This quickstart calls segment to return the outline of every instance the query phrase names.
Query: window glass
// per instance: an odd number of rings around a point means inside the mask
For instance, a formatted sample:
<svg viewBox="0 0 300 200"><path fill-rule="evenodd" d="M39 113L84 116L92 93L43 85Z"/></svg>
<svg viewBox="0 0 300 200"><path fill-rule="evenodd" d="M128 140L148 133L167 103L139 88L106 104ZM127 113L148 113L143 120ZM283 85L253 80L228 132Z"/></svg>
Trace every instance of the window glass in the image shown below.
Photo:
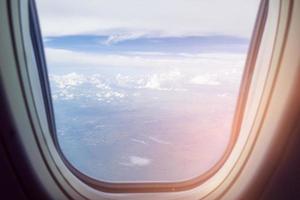
<svg viewBox="0 0 300 200"><path fill-rule="evenodd" d="M66 157L73 166L86 175L103 181L114 182L175 182L195 178L208 171L220 160L230 140L232 122L247 51L259 4L258 0L212 0L208 1L196 0L89 0L37 0L49 73L59 145Z"/></svg>

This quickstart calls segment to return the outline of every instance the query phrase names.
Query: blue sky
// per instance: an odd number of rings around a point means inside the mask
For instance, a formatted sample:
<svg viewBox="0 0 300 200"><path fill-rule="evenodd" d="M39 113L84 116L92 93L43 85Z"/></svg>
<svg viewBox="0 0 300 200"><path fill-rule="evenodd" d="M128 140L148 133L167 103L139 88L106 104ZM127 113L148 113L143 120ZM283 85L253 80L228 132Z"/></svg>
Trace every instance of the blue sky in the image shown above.
<svg viewBox="0 0 300 200"><path fill-rule="evenodd" d="M259 0L249 0L245 1L237 0L150 0L128 0L124 1L116 0L88 0L63 0L39 0L37 4L46 50L48 63L52 66L82 66L87 65L100 66L144 66L163 67L167 65L177 67L202 64L204 58L209 54L216 54L220 57L225 58L222 54L246 54L258 8Z"/></svg>
<svg viewBox="0 0 300 200"><path fill-rule="evenodd" d="M177 37L168 37L160 38L162 37L155 38L151 37L143 38L135 38L124 40L120 40L112 42L109 40L111 36L77 35L75 36L64 36L48 37L44 40L47 48L66 49L74 51L91 52L106 53L104 54L113 53L121 54L142 52L149 53L164 53L173 54L184 53L193 54L207 52L215 53L216 52L246 53L249 42L250 39L230 36L199 36Z"/></svg>

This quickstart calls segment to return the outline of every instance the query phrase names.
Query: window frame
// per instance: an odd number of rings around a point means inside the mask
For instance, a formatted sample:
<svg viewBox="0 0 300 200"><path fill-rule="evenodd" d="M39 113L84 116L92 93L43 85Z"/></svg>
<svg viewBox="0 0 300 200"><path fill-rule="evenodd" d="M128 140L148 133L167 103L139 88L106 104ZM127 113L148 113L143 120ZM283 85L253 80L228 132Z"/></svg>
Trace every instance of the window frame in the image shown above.
<svg viewBox="0 0 300 200"><path fill-rule="evenodd" d="M192 179L178 182L149 182L145 183L141 182L133 183L112 183L99 180L84 174L70 163L62 151L59 144L56 131L52 100L49 80L47 66L44 51L36 5L34 1L29 1L29 13L31 40L33 44L34 53L37 63L42 88L42 92L45 105L50 132L57 150L64 163L72 173L85 183L90 186L100 191L112 193L130 193L161 192L172 192L189 190L198 186L203 183L217 172L225 162L229 156L239 135L240 130L245 108L246 102L251 81L257 54L262 36L267 15L268 15L268 0L262 0L260 4L255 25L248 52L243 74L240 85L239 93L233 120L230 139L225 151L217 163L206 172Z"/></svg>
<svg viewBox="0 0 300 200"><path fill-rule="evenodd" d="M36 58L39 61L41 81L45 83L43 88L44 94L44 100L46 103L45 107L49 113L48 120L51 132L56 148L64 163L69 169L73 173L86 184L98 190L106 192L117 193L133 193L140 192L138 193L153 192L171 192L188 190L196 187L203 183L217 172L223 165L229 156L238 138L244 113L246 103L255 63L266 20L269 0L261 0L256 19L255 26L253 29L253 33L249 47L242 77L233 120L232 125L230 138L227 146L223 154L217 163L206 172L192 179L176 182L149 182L145 183L141 182L133 183L112 183L99 180L86 175L72 165L64 155L59 145L55 126L52 102L47 70L47 65L45 61L45 56L43 52L43 42L41 38L41 33L39 29L39 25L36 6L33 2L30 7L31 20L33 23L31 26L31 32L33 32L31 37L33 44L37 44L34 47Z"/></svg>
<svg viewBox="0 0 300 200"><path fill-rule="evenodd" d="M14 53L18 62L11 67L18 70L18 77L15 77L16 87L22 89L22 95L8 102L9 108L16 113L12 104L20 103L19 107L25 111L13 116L13 120L17 127L17 136L23 145L24 153L31 162L30 164L34 172L43 184L44 189L56 199L99 199L99 197L117 199L141 199L141 197L147 198L169 199L190 197L201 198L208 198L212 196L219 195L216 190L227 191L232 183L228 183L229 176L237 177L245 161L240 164L236 164L236 160L242 160L239 156L244 149L245 143L240 144L241 148L237 149L238 144L240 137L236 137L236 142L232 143L233 149L228 153L228 157L218 171L199 185L198 184L193 188L186 188L182 190L160 191L158 194L157 191L121 191L127 195L121 196L116 189L112 188L112 193L93 187L85 182L70 170L58 149L56 148L49 124L47 113L45 107L46 103L42 104L36 104L32 90L40 90L40 98L43 97L41 86L30 85L30 77L28 73L30 56L24 54L25 49L32 54L33 50L29 50L31 47L24 44L30 37L30 32L28 28L28 0L22 1L14 0L6 2L9 8L8 15L11 21L10 29L11 33L14 37L13 41ZM247 92L251 89L252 78L257 67L256 59L264 30L261 29L262 15L271 20L263 6L261 6L260 12L252 40L247 60L247 66L243 78L242 87L246 90L241 90L237 106L237 111L235 117L234 124L239 124L234 130L239 130L241 126L245 123L244 119L247 111L247 101L252 94ZM276 3L280 2L278 13L281 8L282 4L288 4L293 1L279 1L272 1L273 7ZM277 9L272 8L271 13L277 13ZM251 133L251 137L256 137L257 133ZM263 0L265 6L268 1ZM247 135L250 133L243 133L250 130L247 130L242 133ZM22 128L21 124L27 125ZM33 145L28 147L27 143ZM29 134L19 134L25 132ZM250 137L245 136L246 140ZM38 64L30 63L36 66ZM41 118L38 114L43 115ZM29 0L32 4L33 0ZM4 82L8 80L0 80ZM25 106L21 101L25 102ZM42 126L43 122L46 126ZM277 21L277 18L272 20ZM232 159L233 156L237 158ZM32 88L33 86L38 88Z"/></svg>

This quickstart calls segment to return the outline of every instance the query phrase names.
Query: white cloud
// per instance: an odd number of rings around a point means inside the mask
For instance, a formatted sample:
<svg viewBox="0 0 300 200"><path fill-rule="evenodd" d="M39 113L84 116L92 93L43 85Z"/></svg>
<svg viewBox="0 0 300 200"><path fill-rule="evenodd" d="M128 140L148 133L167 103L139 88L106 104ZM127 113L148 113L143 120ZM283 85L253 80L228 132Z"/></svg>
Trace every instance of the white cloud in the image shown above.
<svg viewBox="0 0 300 200"><path fill-rule="evenodd" d="M172 144L170 142L162 140L158 138L151 136L148 137L148 138L153 141L160 144L166 144L164 145Z"/></svg>
<svg viewBox="0 0 300 200"><path fill-rule="evenodd" d="M69 74L62 76L55 75L51 75L51 77L50 77L53 82L55 82L58 88L67 88L72 86L76 86L81 84L86 81L84 76L80 75L76 73L69 73Z"/></svg>
<svg viewBox="0 0 300 200"><path fill-rule="evenodd" d="M145 34L141 33L132 33L128 34L128 33L126 34L114 34L109 36L108 39L103 42L106 45L111 45L122 41L129 40L133 40L141 37Z"/></svg>
<svg viewBox="0 0 300 200"><path fill-rule="evenodd" d="M129 38L133 35L141 37L141 33L149 35L163 36L167 35L175 36L221 34L241 36L249 37L255 20L256 12L258 9L259 0L249 0L245 1L239 0L174 0L128 0L124 1L114 0L87 0L39 0L37 3L43 34L46 36L84 34L113 35L111 41ZM116 33L121 35L116 37Z"/></svg>
<svg viewBox="0 0 300 200"><path fill-rule="evenodd" d="M129 88L129 91L133 89L138 90L149 89L153 90L174 91L186 91L181 84L182 84L182 77L181 73L177 70L170 71L153 74L141 74L135 77L119 74L114 76L106 77L102 76L99 74L89 75L79 74L74 72L66 74L61 75L57 75L51 74L50 78L52 89L52 95L54 100L71 100L81 98L90 99L90 98L109 103L115 100L120 100L128 96L137 96L135 91L131 93L127 91Z"/></svg>
<svg viewBox="0 0 300 200"><path fill-rule="evenodd" d="M62 90L60 93L54 94L53 99L61 98L69 100L83 95L97 98L97 100L110 102L114 99L121 99L126 97L127 93L123 93L128 88L135 89L146 89L166 91L188 91L186 83L201 85L218 85L225 80L226 81L235 82L240 80L240 76L245 59L245 55L239 54L203 54L193 55L187 54L179 56L159 55L151 57L140 55L108 55L96 53L90 53L74 52L69 50L51 49L46 49L46 55L49 67L53 66L74 69L73 67L84 69L91 66L96 68L115 66L123 68L129 67L132 71L140 69L145 70L145 74L132 76L121 74L117 74L113 77L109 77L109 80L99 74L95 74L91 76L86 76L77 73L73 73L62 75L53 75L50 77L56 87ZM75 91L77 86L83 84L89 84L98 89L94 94L95 89L91 90L87 90L84 94ZM116 90L112 83L117 85L120 88L124 88L123 92ZM151 73L147 73L148 69Z"/></svg>
<svg viewBox="0 0 300 200"><path fill-rule="evenodd" d="M194 84L203 85L218 85L221 83L215 79L217 78L215 78L210 75L205 74L207 75L202 75L196 76L190 80L190 83Z"/></svg>
<svg viewBox="0 0 300 200"><path fill-rule="evenodd" d="M124 166L131 167L135 166L138 167L146 166L150 164L151 162L151 160L150 159L138 156L129 156L129 161L125 162L119 162L119 164Z"/></svg>
<svg viewBox="0 0 300 200"><path fill-rule="evenodd" d="M87 98L94 98L100 101L104 101L109 102L115 99L122 99L127 95L122 92L113 90L108 84L104 82L103 77L97 74L91 76L83 75L74 72L62 75L50 75L50 80L53 87L52 94L53 99L56 100L62 99L63 100L71 100L82 97ZM88 84L90 87L82 89L79 87L84 84ZM91 85L98 89L90 89Z"/></svg>
<svg viewBox="0 0 300 200"><path fill-rule="evenodd" d="M173 57L160 55L149 58L141 55L137 56L133 55L106 55L97 53L87 53L75 52L67 50L51 49L47 49L46 54L51 73L51 66L69 68L67 71L90 71L85 69L90 66L92 66L91 70L95 70L95 74L91 75L76 73L71 73L60 75L54 74L50 75L51 84L54 86L53 95L54 100L71 100L79 98L91 98L103 102L124 101L131 97L143 95L143 91L149 90L153 90L173 92L189 91L191 84L198 85L219 85L225 82L236 83L240 80L243 65L245 60L245 56L241 54L213 54L183 55L179 57L175 56ZM120 69L128 67L129 71L138 70L134 75L119 73L106 76L100 73L102 69L111 66L116 66Z"/></svg>
<svg viewBox="0 0 300 200"><path fill-rule="evenodd" d="M133 142L145 145L147 145L147 143L145 141L133 138L130 140L133 141Z"/></svg>
<svg viewBox="0 0 300 200"><path fill-rule="evenodd" d="M150 159L138 156L130 156L130 163L135 166L144 166L149 165L151 161Z"/></svg>
<svg viewBox="0 0 300 200"><path fill-rule="evenodd" d="M179 70L176 70L172 71L158 74L154 74L148 77L148 79L142 82L145 82L145 84L141 85L140 88L145 88L159 90L167 90L171 91L176 90L176 88L164 87L164 83L169 82L173 82L181 78L182 76L182 75Z"/></svg>
<svg viewBox="0 0 300 200"><path fill-rule="evenodd" d="M171 70L167 70L163 72L150 74L145 73L145 74L134 77L129 76L120 74L117 74L115 78L117 84L122 87L138 89L149 89L153 90L172 91L186 91L186 89L182 88L178 88L178 85L182 84L182 81L184 77L179 70L173 69ZM134 96L138 96L137 94L133 94Z"/></svg>
<svg viewBox="0 0 300 200"><path fill-rule="evenodd" d="M156 74L154 75L149 79L144 87L146 88L153 89L161 89L161 86L160 81L157 75Z"/></svg>

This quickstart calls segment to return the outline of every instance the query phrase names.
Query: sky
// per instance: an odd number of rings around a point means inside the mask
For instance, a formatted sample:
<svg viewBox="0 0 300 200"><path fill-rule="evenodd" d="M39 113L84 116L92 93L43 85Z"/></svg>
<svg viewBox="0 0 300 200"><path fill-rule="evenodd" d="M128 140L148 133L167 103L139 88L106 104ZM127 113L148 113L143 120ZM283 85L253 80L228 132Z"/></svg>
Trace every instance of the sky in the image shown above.
<svg viewBox="0 0 300 200"><path fill-rule="evenodd" d="M46 49L48 63L53 66L77 66L86 64L123 65L123 66L134 65L145 66L151 60L150 66L186 66L190 63L199 64L199 59L203 59L203 54L207 53L211 54L220 53L224 54L241 53L246 54L258 8L259 0L150 0L63 0L38 0L37 4L41 27Z"/></svg>
<svg viewBox="0 0 300 200"><path fill-rule="evenodd" d="M179 69L204 67L214 68L239 65L244 62L251 36L258 8L259 0L147 0L63 0L39 0L37 3L47 60L50 73L72 73L76 70L81 73L89 71L91 67L97 68L110 67L113 72L118 67L126 73L130 70L142 68L152 71L165 72ZM206 76L197 80L207 80Z"/></svg>
<svg viewBox="0 0 300 200"><path fill-rule="evenodd" d="M217 35L226 35L250 38L252 26L248 24L253 24L258 6L260 0L166 0L75 0L38 0L37 3L39 14L43 20L42 29L44 36L81 35L109 35L108 43L117 41L137 38L142 37L156 37L175 36L179 37L190 36Z"/></svg>

